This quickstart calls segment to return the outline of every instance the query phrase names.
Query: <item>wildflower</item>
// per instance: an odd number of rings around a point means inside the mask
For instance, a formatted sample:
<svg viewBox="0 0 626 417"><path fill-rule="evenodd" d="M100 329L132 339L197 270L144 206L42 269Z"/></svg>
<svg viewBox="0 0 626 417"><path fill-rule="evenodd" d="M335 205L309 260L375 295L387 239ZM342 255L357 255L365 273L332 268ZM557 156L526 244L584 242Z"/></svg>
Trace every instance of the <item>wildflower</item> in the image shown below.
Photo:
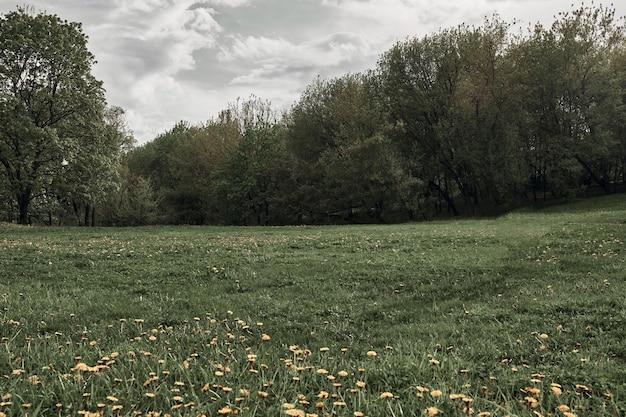
<svg viewBox="0 0 626 417"><path fill-rule="evenodd" d="M294 409L295 407L295 405L291 403L284 403L283 402L282 407L288 410L290 409Z"/></svg>
<svg viewBox="0 0 626 417"><path fill-rule="evenodd" d="M325 399L329 397L329 393L326 391L320 391L320 393L316 396L321 399Z"/></svg>
<svg viewBox="0 0 626 417"><path fill-rule="evenodd" d="M107 396L106 399L111 402L117 402L118 400L119 399L113 396Z"/></svg>
<svg viewBox="0 0 626 417"><path fill-rule="evenodd" d="M322 402L317 402L316 404L316 408L319 409L323 409L324 407L324 403Z"/></svg>
<svg viewBox="0 0 626 417"><path fill-rule="evenodd" d="M393 398L393 394L390 392L384 392L380 394L379 398L382 399L388 399Z"/></svg>
<svg viewBox="0 0 626 417"><path fill-rule="evenodd" d="M296 417L305 417L305 411L303 410L297 409L293 408L295 409L289 409L285 411L285 413L287 416Z"/></svg>
<svg viewBox="0 0 626 417"><path fill-rule="evenodd" d="M329 351L330 349L327 347L322 347L318 350L320 350L320 352L325 353Z"/></svg>
<svg viewBox="0 0 626 417"><path fill-rule="evenodd" d="M429 362L430 364L436 366L434 365L438 365L441 363L436 359L433 358L429 360Z"/></svg>
<svg viewBox="0 0 626 417"><path fill-rule="evenodd" d="M269 393L265 391L258 391L258 396L261 398L265 398L269 396Z"/></svg>
<svg viewBox="0 0 626 417"><path fill-rule="evenodd" d="M263 334L261 338L262 341L269 341L271 339L269 335L265 334Z"/></svg>
<svg viewBox="0 0 626 417"><path fill-rule="evenodd" d="M429 407L424 410L425 413L428 417L432 417L437 415L441 412L440 411L437 407Z"/></svg>
<svg viewBox="0 0 626 417"><path fill-rule="evenodd" d="M570 407L564 404L557 406L557 410L562 412L566 412L570 410Z"/></svg>
<svg viewBox="0 0 626 417"><path fill-rule="evenodd" d="M363 389L366 385L367 384L363 381L360 381L360 380L356 382L356 384L359 389Z"/></svg>
<svg viewBox="0 0 626 417"><path fill-rule="evenodd" d="M354 417L364 417L364 413L363 413L359 411L356 411L353 413Z"/></svg>
<svg viewBox="0 0 626 417"><path fill-rule="evenodd" d="M217 411L218 415L227 415L231 414L232 410L229 406L225 406Z"/></svg>
<svg viewBox="0 0 626 417"><path fill-rule="evenodd" d="M118 412L122 410L123 408L123 406L121 405L116 405L112 407L112 411L114 412Z"/></svg>
<svg viewBox="0 0 626 417"><path fill-rule="evenodd" d="M562 394L562 390L560 387L556 386L552 386L550 388L550 392L554 395L556 396L560 396Z"/></svg>
<svg viewBox="0 0 626 417"><path fill-rule="evenodd" d="M479 417L487 417L491 416L491 413L486 411L484 412L482 412L477 415Z"/></svg>
<svg viewBox="0 0 626 417"><path fill-rule="evenodd" d="M338 376L342 377L346 377L348 376L348 372L347 372L343 370L342 370L338 372Z"/></svg>
<svg viewBox="0 0 626 417"><path fill-rule="evenodd" d="M348 405L345 402L341 401L335 401L335 403L334 401L332 406L340 408L345 407Z"/></svg>
<svg viewBox="0 0 626 417"><path fill-rule="evenodd" d="M324 375L328 374L328 371L324 369L319 369L315 372L320 375Z"/></svg>
<svg viewBox="0 0 626 417"><path fill-rule="evenodd" d="M377 355L377 353L376 352L372 350L373 351L369 351L365 354L369 357L376 357Z"/></svg>
<svg viewBox="0 0 626 417"><path fill-rule="evenodd" d="M438 398L442 395L442 391L440 390L433 390L430 394L434 399Z"/></svg>

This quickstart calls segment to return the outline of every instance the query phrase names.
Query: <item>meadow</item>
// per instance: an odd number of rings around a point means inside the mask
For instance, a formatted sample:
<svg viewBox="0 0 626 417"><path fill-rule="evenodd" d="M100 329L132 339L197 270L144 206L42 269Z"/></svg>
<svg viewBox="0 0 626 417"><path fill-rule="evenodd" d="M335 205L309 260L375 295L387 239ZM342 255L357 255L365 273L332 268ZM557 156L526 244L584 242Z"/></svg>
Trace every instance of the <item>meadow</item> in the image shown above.
<svg viewBox="0 0 626 417"><path fill-rule="evenodd" d="M324 416L622 416L626 408L626 196L620 194L537 210L521 210L497 218L408 224L305 227L245 227L46 228L0 225L0 416Z"/></svg>

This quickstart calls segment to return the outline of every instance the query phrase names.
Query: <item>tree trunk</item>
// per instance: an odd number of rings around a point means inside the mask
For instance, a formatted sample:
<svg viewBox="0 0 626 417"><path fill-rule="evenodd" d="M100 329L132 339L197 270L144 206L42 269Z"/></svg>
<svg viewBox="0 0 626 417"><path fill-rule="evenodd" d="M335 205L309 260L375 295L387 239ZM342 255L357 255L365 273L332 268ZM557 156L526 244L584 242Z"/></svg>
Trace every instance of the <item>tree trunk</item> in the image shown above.
<svg viewBox="0 0 626 417"><path fill-rule="evenodd" d="M575 158L583 167L591 177L594 182L601 187L606 194L611 194L611 190L608 183L606 176L599 176L593 171L592 167L588 164L578 155L576 155Z"/></svg>
<svg viewBox="0 0 626 417"><path fill-rule="evenodd" d="M438 192L440 197L442 197L447 203L449 208L453 213L455 215L459 215L458 210L457 210L453 200L449 195L447 192L446 192L437 184L433 181L431 180L430 179L429 184L430 187Z"/></svg>
<svg viewBox="0 0 626 417"><path fill-rule="evenodd" d="M28 189L21 192L17 197L18 206L19 210L19 219L18 224L25 225L29 224L29 218L28 214L29 206L31 199L31 191L32 190Z"/></svg>

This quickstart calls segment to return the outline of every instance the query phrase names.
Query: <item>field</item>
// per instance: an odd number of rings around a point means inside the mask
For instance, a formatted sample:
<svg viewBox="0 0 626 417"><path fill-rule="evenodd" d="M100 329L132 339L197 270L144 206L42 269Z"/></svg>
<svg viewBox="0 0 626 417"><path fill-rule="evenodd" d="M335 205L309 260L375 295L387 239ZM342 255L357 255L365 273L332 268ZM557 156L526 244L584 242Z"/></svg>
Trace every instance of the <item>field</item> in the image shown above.
<svg viewBox="0 0 626 417"><path fill-rule="evenodd" d="M626 414L626 200L624 195L588 200L537 211L520 211L497 218L398 225L257 228L181 227L113 228L46 228L0 225L0 416L180 416L452 416L620 416Z"/></svg>

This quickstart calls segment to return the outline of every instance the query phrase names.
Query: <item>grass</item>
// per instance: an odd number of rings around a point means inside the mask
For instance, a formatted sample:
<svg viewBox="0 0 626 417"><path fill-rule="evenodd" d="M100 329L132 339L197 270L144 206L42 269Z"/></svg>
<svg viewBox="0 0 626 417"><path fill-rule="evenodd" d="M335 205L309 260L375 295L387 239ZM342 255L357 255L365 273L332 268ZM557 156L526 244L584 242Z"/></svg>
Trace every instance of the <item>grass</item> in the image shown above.
<svg viewBox="0 0 626 417"><path fill-rule="evenodd" d="M398 225L264 228L162 227L116 229L34 228L0 225L0 350L0 415L208 416L221 415L415 416L419 415L484 416L622 416L626 411L626 251L622 240L626 235L626 197L620 194L536 211L519 211L499 218Z"/></svg>

